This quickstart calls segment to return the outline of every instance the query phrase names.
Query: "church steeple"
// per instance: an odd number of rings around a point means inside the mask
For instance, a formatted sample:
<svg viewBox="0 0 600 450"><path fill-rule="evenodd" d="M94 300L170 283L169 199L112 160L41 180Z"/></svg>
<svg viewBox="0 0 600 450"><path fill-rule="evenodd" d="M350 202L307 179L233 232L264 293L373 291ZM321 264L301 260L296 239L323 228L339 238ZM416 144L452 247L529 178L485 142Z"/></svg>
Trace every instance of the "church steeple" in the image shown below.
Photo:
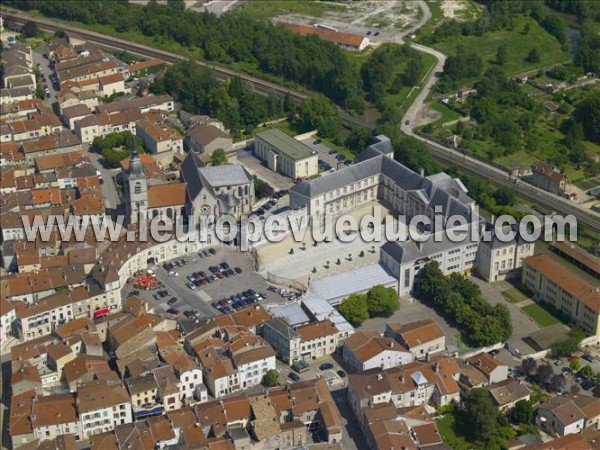
<svg viewBox="0 0 600 450"><path fill-rule="evenodd" d="M137 136L133 136L133 147L129 165L128 174L128 179L135 178L145 178L145 174L143 168L138 152L137 147Z"/></svg>
<svg viewBox="0 0 600 450"><path fill-rule="evenodd" d="M127 217L130 223L146 220L148 205L148 192L147 179L137 148L137 138L134 134L133 141L133 147L128 169L126 173L124 187L125 193Z"/></svg>

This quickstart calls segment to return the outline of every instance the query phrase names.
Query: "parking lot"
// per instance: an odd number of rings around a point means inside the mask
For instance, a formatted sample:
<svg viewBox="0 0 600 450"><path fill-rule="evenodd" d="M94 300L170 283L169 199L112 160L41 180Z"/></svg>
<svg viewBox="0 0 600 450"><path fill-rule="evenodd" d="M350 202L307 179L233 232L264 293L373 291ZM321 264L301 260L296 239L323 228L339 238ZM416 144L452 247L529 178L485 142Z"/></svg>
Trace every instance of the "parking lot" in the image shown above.
<svg viewBox="0 0 600 450"><path fill-rule="evenodd" d="M212 304L229 297L250 290L262 295L255 303L284 303L288 301L277 292L269 290L269 284L258 274L254 270L254 260L250 254L238 251L233 247L214 247L214 254L209 253L202 257L197 254L192 254L182 258L187 262L183 265L167 271L163 265L153 268L157 279L163 284L164 288L153 290L140 290L139 295L144 299L157 306L157 312L172 310L173 315L182 315L187 311L195 311L198 317L208 317L233 310L219 311ZM198 277L205 280L212 275L214 279L210 281L198 282L199 286L192 289L188 286L192 283L189 278L194 274L200 275L200 271L208 277ZM225 263L228 265L230 274L224 276L222 267L220 277L210 271L209 268ZM167 295L160 296L156 294L162 290L169 291ZM130 284L127 293L134 288ZM242 303L238 303L238 307L244 307ZM235 270L239 268L240 274Z"/></svg>
<svg viewBox="0 0 600 450"><path fill-rule="evenodd" d="M351 164L345 158L334 150L322 143L322 141L317 137L312 137L300 141L318 154L318 157L320 162L319 167L322 171L333 171ZM327 165L323 165L324 162Z"/></svg>

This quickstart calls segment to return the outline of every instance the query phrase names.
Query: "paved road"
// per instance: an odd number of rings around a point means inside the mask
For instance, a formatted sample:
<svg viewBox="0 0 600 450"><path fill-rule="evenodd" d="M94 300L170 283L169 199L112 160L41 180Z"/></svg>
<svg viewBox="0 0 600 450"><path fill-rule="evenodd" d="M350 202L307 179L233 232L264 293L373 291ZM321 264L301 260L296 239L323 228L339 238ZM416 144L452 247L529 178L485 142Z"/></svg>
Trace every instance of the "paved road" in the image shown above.
<svg viewBox="0 0 600 450"><path fill-rule="evenodd" d="M430 151L434 157L447 163L452 164L493 182L498 185L516 188L518 194L525 198L538 204L566 215L570 214L575 216L578 220L596 231L600 231L600 214L581 207L577 204L531 185L512 178L503 170L471 157L451 148L440 144L416 133L414 130L419 124L418 116L431 89L441 76L446 58L444 54L434 49L421 45L413 43L412 48L433 55L438 60L429 75L429 79L422 85L422 90L406 113L400 124L401 130L428 145Z"/></svg>
<svg viewBox="0 0 600 450"><path fill-rule="evenodd" d="M100 156L96 153L92 152L88 152L88 156L91 162L101 174L103 181L102 188L103 198L105 202L106 213L114 219L119 214L123 214L125 213L123 205L121 203L115 180L116 175L119 173L120 169L106 169L100 162ZM82 146L86 146L86 144L82 144Z"/></svg>

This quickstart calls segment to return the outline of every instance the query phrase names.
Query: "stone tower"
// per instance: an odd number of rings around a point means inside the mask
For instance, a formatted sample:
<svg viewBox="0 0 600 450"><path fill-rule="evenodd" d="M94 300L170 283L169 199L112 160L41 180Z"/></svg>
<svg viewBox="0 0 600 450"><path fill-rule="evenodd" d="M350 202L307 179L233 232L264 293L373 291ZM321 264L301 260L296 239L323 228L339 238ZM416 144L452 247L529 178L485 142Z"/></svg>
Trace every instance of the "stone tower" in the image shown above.
<svg viewBox="0 0 600 450"><path fill-rule="evenodd" d="M131 223L136 223L147 219L148 201L148 184L146 175L143 169L142 164L137 151L137 137L134 135L134 140L133 149L129 164L129 167L125 175L124 184L127 220Z"/></svg>

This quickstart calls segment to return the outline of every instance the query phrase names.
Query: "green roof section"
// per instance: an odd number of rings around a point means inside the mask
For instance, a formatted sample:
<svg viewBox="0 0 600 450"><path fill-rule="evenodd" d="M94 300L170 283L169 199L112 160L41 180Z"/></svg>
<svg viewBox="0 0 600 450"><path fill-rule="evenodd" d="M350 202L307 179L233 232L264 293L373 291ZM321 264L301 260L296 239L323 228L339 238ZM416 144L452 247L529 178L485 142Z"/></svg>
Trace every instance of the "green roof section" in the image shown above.
<svg viewBox="0 0 600 450"><path fill-rule="evenodd" d="M273 128L260 133L256 135L270 145L276 148L283 154L296 161L307 158L313 155L312 150L307 146L286 134L279 129Z"/></svg>

